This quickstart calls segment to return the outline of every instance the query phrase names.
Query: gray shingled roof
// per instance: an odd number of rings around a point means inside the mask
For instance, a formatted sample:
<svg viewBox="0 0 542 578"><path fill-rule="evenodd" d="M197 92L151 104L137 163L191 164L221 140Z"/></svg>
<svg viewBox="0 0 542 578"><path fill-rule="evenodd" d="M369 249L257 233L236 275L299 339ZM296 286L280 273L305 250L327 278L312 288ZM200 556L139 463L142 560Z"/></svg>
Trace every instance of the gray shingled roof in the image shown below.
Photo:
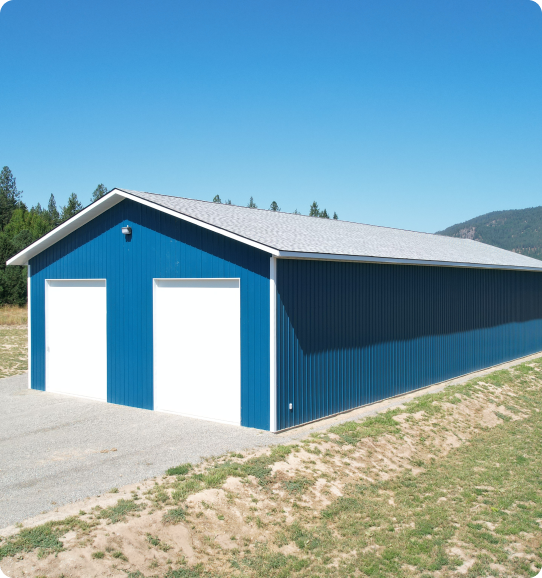
<svg viewBox="0 0 542 578"><path fill-rule="evenodd" d="M436 235L329 219L322 219L286 213L228 205L196 200L121 189L134 196L245 238L285 253L302 253L309 254L364 257L368 258L467 264L477 265L542 269L542 261L475 241Z"/></svg>

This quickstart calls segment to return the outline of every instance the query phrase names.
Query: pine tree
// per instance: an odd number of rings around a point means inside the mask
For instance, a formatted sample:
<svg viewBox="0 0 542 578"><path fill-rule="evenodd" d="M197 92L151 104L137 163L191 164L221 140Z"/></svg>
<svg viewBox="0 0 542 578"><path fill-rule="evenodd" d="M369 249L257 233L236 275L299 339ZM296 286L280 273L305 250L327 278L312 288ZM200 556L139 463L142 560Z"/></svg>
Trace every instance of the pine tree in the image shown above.
<svg viewBox="0 0 542 578"><path fill-rule="evenodd" d="M51 194L48 204L47 213L52 226L55 227L60 223L60 216L59 212L57 208L56 201L53 194Z"/></svg>
<svg viewBox="0 0 542 578"><path fill-rule="evenodd" d="M338 216L336 212L334 212L333 217L334 220L338 220Z"/></svg>
<svg viewBox="0 0 542 578"><path fill-rule="evenodd" d="M226 200L224 204L227 205L232 205L232 203L231 199L227 199L229 200Z"/></svg>
<svg viewBox="0 0 542 578"><path fill-rule="evenodd" d="M4 228L9 222L14 211L21 201L21 197L22 191L18 191L16 184L16 180L8 166L4 166L0 174L0 230L3 230Z"/></svg>
<svg viewBox="0 0 542 578"><path fill-rule="evenodd" d="M270 206L270 210L274 212L280 212L281 210L277 203L274 201L273 201Z"/></svg>
<svg viewBox="0 0 542 578"><path fill-rule="evenodd" d="M222 202L219 195L217 194L213 199L213 203L217 203L221 204Z"/></svg>
<svg viewBox="0 0 542 578"><path fill-rule="evenodd" d="M314 217L318 217L320 216L320 212L318 206L318 204L315 200L310 207L309 216Z"/></svg>
<svg viewBox="0 0 542 578"><path fill-rule="evenodd" d="M103 197L108 192L106 186L103 184L99 184L96 188L92 194L91 199L91 203L96 201Z"/></svg>
<svg viewBox="0 0 542 578"><path fill-rule="evenodd" d="M246 207L256 209L257 207L257 206L254 202L253 198L251 195L248 206Z"/></svg>
<svg viewBox="0 0 542 578"><path fill-rule="evenodd" d="M329 219L329 216L326 209L322 210L319 215L320 218L324 218Z"/></svg>
<svg viewBox="0 0 542 578"><path fill-rule="evenodd" d="M69 198L67 204L62 209L62 214L61 218L63 222L74 216L83 209L82 205L79 201L76 194L72 193Z"/></svg>
<svg viewBox="0 0 542 578"><path fill-rule="evenodd" d="M301 214L298 210L297 208L296 208L293 213L293 214L297 215L301 215Z"/></svg>

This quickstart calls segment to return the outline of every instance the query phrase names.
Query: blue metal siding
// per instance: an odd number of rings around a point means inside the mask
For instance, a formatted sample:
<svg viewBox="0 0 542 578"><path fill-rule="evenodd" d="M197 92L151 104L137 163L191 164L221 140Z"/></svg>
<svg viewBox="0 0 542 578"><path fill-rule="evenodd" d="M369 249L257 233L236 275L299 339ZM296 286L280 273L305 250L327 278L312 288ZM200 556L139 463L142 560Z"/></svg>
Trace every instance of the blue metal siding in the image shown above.
<svg viewBox="0 0 542 578"><path fill-rule="evenodd" d="M240 278L241 298L241 413L242 425L269 430L270 329L269 318L269 254L130 200L124 200L40 254L31 259L32 389L45 390L45 279L62 279L105 278L107 282L108 402L148 409L153 409L153 278ZM131 240L125 238L120 229L123 224L131 225L133 233ZM92 363L92 351L88 361Z"/></svg>
<svg viewBox="0 0 542 578"><path fill-rule="evenodd" d="M277 428L282 429L380 400L542 350L542 274L533 272L329 262L323 261L277 260Z"/></svg>

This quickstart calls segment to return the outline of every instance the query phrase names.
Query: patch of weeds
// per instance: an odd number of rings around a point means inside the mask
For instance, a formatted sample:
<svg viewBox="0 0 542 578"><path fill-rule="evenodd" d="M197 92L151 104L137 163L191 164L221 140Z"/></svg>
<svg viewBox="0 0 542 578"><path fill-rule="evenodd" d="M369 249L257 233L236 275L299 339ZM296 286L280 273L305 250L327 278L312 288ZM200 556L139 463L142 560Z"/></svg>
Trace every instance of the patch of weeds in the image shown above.
<svg viewBox="0 0 542 578"><path fill-rule="evenodd" d="M174 502L178 502L183 501L190 495L198 492L199 490L204 488L204 487L200 479L190 478L183 481L181 481L173 485L174 490L171 495Z"/></svg>
<svg viewBox="0 0 542 578"><path fill-rule="evenodd" d="M181 567L175 570L171 569L165 574L164 578L212 578L212 575L208 572L204 570L202 565L198 564L197 566L191 568L189 567Z"/></svg>
<svg viewBox="0 0 542 578"><path fill-rule="evenodd" d="M295 494L293 493L299 494L303 493L308 487L314 485L314 481L309 479L300 477L296 479L283 482L284 488L291 494Z"/></svg>
<svg viewBox="0 0 542 578"><path fill-rule="evenodd" d="M102 559L105 557L105 553L102 551L96 551L98 552L93 552L91 556L95 559Z"/></svg>
<svg viewBox="0 0 542 578"><path fill-rule="evenodd" d="M153 493L152 498L151 498L155 505L155 508L158 504L165 503L170 499L170 498L169 494L161 487L163 486L158 486L158 490Z"/></svg>
<svg viewBox="0 0 542 578"><path fill-rule="evenodd" d="M116 505L105 508L99 512L98 517L102 519L109 519L111 523L117 523L125 520L127 516L136 512L144 508L143 504L138 504L132 500L128 500L120 499Z"/></svg>
<svg viewBox="0 0 542 578"><path fill-rule="evenodd" d="M109 493L117 493L119 492L118 488L115 487L111 489Z"/></svg>
<svg viewBox="0 0 542 578"><path fill-rule="evenodd" d="M348 422L332 427L328 431L339 436L341 442L351 445L355 445L363 439L370 437L378 437L385 434L399 435L401 432L399 424L393 417L399 413L399 410L392 410L379 415L369 417L360 422Z"/></svg>
<svg viewBox="0 0 542 578"><path fill-rule="evenodd" d="M289 529L289 533L292 541L296 544L299 549L304 550L313 550L319 546L321 542L318 536L306 528L302 526L296 522Z"/></svg>
<svg viewBox="0 0 542 578"><path fill-rule="evenodd" d="M63 543L58 539L68 531L77 529L84 530L90 529L90 524L74 516L61 521L55 521L31 528L21 530L18 534L5 540L0 547L0 560L6 557L11 557L22 552L29 552L39 548L40 558L49 554L61 551L63 548Z"/></svg>
<svg viewBox="0 0 542 578"><path fill-rule="evenodd" d="M171 548L171 546L161 541L161 539L156 536L153 536L149 533L147 533L146 536L148 543L155 547L165 552L169 551Z"/></svg>
<svg viewBox="0 0 542 578"><path fill-rule="evenodd" d="M127 557L124 555L122 551L113 551L111 554L112 557L116 559L119 559L123 561L128 561Z"/></svg>
<svg viewBox="0 0 542 578"><path fill-rule="evenodd" d="M506 422L512 421L510 420L512 419L508 416L501 413L502 412L495 411L494 414L500 419Z"/></svg>
<svg viewBox="0 0 542 578"><path fill-rule="evenodd" d="M185 463L185 464L170 468L166 471L166 475L170 476L181 475L185 475L191 470L193 466L189 463Z"/></svg>
<svg viewBox="0 0 542 578"><path fill-rule="evenodd" d="M175 508L170 510L163 516L162 521L167 524L167 523L172 524L177 524L186 519L186 510L183 508Z"/></svg>

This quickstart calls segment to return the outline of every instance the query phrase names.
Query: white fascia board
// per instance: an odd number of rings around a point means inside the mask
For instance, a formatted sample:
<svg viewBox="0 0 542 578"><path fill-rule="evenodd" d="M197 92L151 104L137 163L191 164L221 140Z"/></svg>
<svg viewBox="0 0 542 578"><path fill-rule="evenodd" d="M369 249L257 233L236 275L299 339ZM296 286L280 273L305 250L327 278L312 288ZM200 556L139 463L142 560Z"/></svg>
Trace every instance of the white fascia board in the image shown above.
<svg viewBox="0 0 542 578"><path fill-rule="evenodd" d="M542 273L542 267L525 267L509 265L486 264L437 261L415 260L380 257L328 254L298 252L280 251L278 257L286 259L320 260L337 261L360 262L387 264L430 266L464 268L489 269L517 270L530 271Z"/></svg>
<svg viewBox="0 0 542 578"><path fill-rule="evenodd" d="M175 211L133 195L125 191L116 189L116 192L126 198L147 206L180 219L191 223L224 236L261 250L276 256L280 253L277 249L265 245L236 234L219 227L210 224L197 219Z"/></svg>
<svg viewBox="0 0 542 578"><path fill-rule="evenodd" d="M30 259L57 242L118 203L125 199L129 199L180 219L196 225L274 255L278 255L279 251L275 249L209 224L130 194L120 189L113 189L101 199L90 205L79 213L44 236L7 261L6 265L26 265Z"/></svg>
<svg viewBox="0 0 542 578"><path fill-rule="evenodd" d="M114 190L89 206L67 221L57 227L41 238L7 261L6 265L26 265L30 259L44 250L62 239L96 217L123 200Z"/></svg>

